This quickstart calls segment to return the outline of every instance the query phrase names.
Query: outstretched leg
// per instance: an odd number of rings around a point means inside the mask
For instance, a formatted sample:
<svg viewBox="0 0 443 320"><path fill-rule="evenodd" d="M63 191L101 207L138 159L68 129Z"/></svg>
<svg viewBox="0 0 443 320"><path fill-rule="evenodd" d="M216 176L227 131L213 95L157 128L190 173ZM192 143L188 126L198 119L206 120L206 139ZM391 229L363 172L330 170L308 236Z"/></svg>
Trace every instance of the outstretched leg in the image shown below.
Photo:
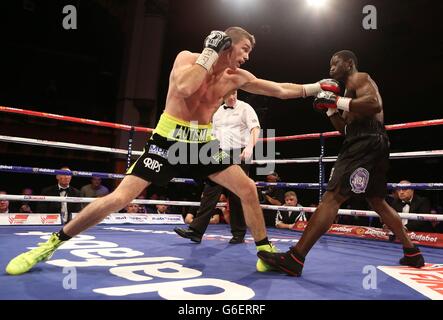
<svg viewBox="0 0 443 320"><path fill-rule="evenodd" d="M222 171L209 176L210 179L226 188L235 194L240 198L242 206L246 224L249 228L254 239L258 251L274 252L278 251L273 245L269 243L262 210L259 203L257 191L255 184L238 165L233 165ZM262 272L268 271L272 269L269 265L266 264L259 258L256 265L257 271Z"/></svg>
<svg viewBox="0 0 443 320"><path fill-rule="evenodd" d="M50 259L58 247L65 241L85 230L90 227L96 225L108 215L121 209L129 203L145 188L150 184L142 179L135 176L126 176L116 190L107 196L97 199L84 208L74 219L57 233L54 233L47 242L41 244L36 248L22 254L11 260L5 269L7 273L13 275L18 275L29 271L33 266L39 262Z"/></svg>
<svg viewBox="0 0 443 320"><path fill-rule="evenodd" d="M334 220L342 203L346 201L348 197L343 196L337 191L327 191L323 196L321 202L312 216L298 243L292 249L304 258L313 246L323 234L327 232Z"/></svg>
<svg viewBox="0 0 443 320"><path fill-rule="evenodd" d="M278 253L258 252L258 256L269 265L292 276L300 276L303 269L305 257L313 246L318 240L331 226L335 218L342 203L348 199L336 190L334 191L327 191L323 196L321 202L309 221L309 222L300 239L296 246L291 247L289 251L285 253Z"/></svg>
<svg viewBox="0 0 443 320"><path fill-rule="evenodd" d="M210 179L228 189L238 196L240 198L245 218L246 223L249 228L254 239L257 242L267 237L267 235L262 210L259 204L258 196L255 184L238 165L233 165L222 171L209 176Z"/></svg>
<svg viewBox="0 0 443 320"><path fill-rule="evenodd" d="M391 207L387 203L384 199L377 197L369 198L367 200L370 205L375 212L380 216L383 221L392 231L395 235L402 243L405 248L411 248L414 246L407 234L405 228L404 228L400 217L398 213Z"/></svg>
<svg viewBox="0 0 443 320"><path fill-rule="evenodd" d="M108 215L113 212L117 212L123 208L139 195L149 184L148 182L138 177L131 175L125 177L116 189L108 195L97 199L85 207L76 217L76 218L66 225L63 229L63 231L67 236L72 237L95 225L104 219Z"/></svg>
<svg viewBox="0 0 443 320"><path fill-rule="evenodd" d="M373 197L366 199L371 206L380 216L384 223L388 226L403 245L404 257L400 260L400 264L405 265L416 267L420 267L424 266L424 259L420 251L412 242L407 234L400 217L398 213L391 207L387 203L383 198L377 197Z"/></svg>

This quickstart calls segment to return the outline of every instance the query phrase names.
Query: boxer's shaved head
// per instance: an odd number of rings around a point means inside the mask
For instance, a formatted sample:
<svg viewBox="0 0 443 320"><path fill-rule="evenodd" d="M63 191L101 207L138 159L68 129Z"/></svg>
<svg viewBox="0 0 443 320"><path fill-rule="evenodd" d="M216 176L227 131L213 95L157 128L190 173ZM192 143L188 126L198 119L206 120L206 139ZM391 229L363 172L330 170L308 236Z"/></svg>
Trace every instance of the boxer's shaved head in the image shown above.
<svg viewBox="0 0 443 320"><path fill-rule="evenodd" d="M352 60L355 67L356 69L358 66L358 61L356 56L352 51L348 50L342 50L337 52L332 56L337 56L343 60L343 61L347 61Z"/></svg>
<svg viewBox="0 0 443 320"><path fill-rule="evenodd" d="M356 55L352 51L348 50L342 50L335 53L332 57L330 63L330 76L334 79L340 81L345 81L346 77L347 77L352 73L357 72L357 63L358 63Z"/></svg>

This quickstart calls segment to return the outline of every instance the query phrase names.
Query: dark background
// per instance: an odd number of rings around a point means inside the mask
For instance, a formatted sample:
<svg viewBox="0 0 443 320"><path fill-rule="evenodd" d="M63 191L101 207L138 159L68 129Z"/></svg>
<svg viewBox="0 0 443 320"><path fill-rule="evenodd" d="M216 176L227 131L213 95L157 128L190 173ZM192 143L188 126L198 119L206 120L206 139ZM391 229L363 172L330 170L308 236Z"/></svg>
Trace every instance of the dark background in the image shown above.
<svg viewBox="0 0 443 320"><path fill-rule="evenodd" d="M328 0L328 7L323 10L312 10L301 0L186 0L154 1L145 0L145 7L158 10L167 21L159 82L158 100L164 103L167 89L169 72L176 54L182 50L201 52L203 40L211 30L237 25L243 27L256 36L257 44L244 68L261 78L282 82L311 83L328 76L329 61L332 54L338 50L349 49L355 52L359 60L359 70L368 72L377 83L384 101L385 123L390 124L442 118L441 77L443 66L443 24L440 20L442 9L442 2L429 0L393 1ZM34 110L106 121L116 121L116 106L126 40L128 36L123 27L131 0L74 1L2 0L0 6L0 104ZM312 98L286 101L241 93L240 98L250 103L257 111L264 129L275 128L277 136L334 130L326 117L312 110ZM75 142L86 140L90 144L114 147L115 132L109 129L89 127L50 120L45 120L0 113L0 134ZM116 160L106 155L95 156L89 153L0 143L0 164L55 168L68 164L75 170L114 172ZM390 182L408 179L414 182L442 182L442 158L407 160L391 160ZM441 149L442 125L429 128L390 131L391 152ZM53 183L55 177L0 173L0 188L15 194L28 185L38 192L44 186ZM281 165L276 168L284 182L317 182L318 169L315 164L294 165ZM319 144L317 140L276 143L280 158L293 158L319 155ZM70 3L78 8L78 29L66 31L62 27L62 7ZM377 7L377 30L364 30L362 26L363 8L367 3ZM343 139L334 137L326 142L326 155L336 155ZM306 205L317 200L315 191L301 191L300 201ZM435 204L442 203L441 192L423 191ZM84 179L74 178L72 185L79 187L88 182ZM156 115L160 116L162 108L158 108ZM108 186L113 187L113 182L107 181Z"/></svg>

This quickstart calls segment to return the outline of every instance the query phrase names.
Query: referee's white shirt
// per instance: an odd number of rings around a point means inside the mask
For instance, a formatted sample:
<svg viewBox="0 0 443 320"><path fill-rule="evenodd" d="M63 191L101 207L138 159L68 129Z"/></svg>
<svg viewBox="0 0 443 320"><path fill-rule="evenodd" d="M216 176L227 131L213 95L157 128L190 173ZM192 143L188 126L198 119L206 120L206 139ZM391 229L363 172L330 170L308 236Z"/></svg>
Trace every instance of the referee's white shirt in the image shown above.
<svg viewBox="0 0 443 320"><path fill-rule="evenodd" d="M238 99L233 109L229 108L225 109L226 104L223 104L214 114L212 120L213 132L215 136L220 142L221 149L227 150L243 148L247 146L249 139L251 130L256 127L260 128L258 117L254 109L248 104Z"/></svg>

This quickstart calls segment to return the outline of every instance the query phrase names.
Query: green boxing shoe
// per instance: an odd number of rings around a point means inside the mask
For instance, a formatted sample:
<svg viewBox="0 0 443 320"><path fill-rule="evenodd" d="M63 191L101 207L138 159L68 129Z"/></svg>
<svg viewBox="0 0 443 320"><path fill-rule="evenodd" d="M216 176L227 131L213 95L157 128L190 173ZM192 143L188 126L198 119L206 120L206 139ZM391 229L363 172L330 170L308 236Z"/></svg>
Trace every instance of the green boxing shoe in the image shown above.
<svg viewBox="0 0 443 320"><path fill-rule="evenodd" d="M6 272L10 275L19 275L27 272L35 265L39 262L47 260L51 258L55 251L64 241L62 241L58 238L58 234L53 233L46 243L40 243L38 247L27 252L21 254L16 257L10 261L6 268Z"/></svg>
<svg viewBox="0 0 443 320"><path fill-rule="evenodd" d="M276 270L276 269L265 263L263 260L259 259L258 259L256 264L256 268L258 272L264 272ZM274 253L278 252L278 249L272 244L270 243L268 244L255 247L257 248L257 251L264 251Z"/></svg>

